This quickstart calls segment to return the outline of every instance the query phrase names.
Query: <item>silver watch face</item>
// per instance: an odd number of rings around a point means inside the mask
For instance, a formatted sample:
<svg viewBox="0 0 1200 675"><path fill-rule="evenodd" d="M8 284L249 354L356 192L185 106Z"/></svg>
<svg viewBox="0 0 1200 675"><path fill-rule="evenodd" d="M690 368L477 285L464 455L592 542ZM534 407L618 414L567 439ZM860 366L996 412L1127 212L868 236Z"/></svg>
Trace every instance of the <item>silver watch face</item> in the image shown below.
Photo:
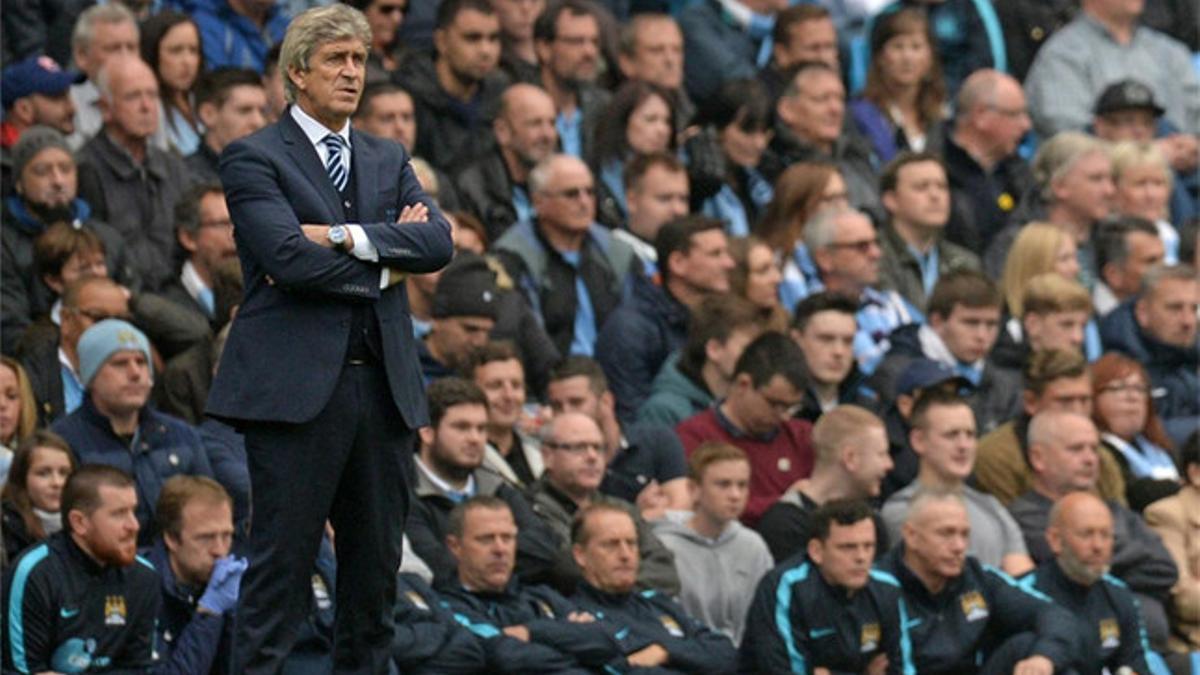
<svg viewBox="0 0 1200 675"><path fill-rule="evenodd" d="M335 226L330 229L328 235L331 242L336 245L340 245L344 243L346 239L346 233L344 227L340 226Z"/></svg>

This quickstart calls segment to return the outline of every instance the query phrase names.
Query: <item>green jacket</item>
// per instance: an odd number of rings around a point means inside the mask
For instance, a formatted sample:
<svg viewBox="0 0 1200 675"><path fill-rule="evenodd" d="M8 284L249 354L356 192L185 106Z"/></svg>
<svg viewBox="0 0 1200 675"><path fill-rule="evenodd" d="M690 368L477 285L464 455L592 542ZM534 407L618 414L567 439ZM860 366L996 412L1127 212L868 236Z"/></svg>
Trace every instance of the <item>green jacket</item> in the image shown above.
<svg viewBox="0 0 1200 675"><path fill-rule="evenodd" d="M894 290L920 310L927 313L927 298L924 287L920 265L908 246L889 222L879 229L879 244L882 250L879 288ZM957 245L941 240L936 246L938 254L938 278L952 271L965 268L981 271L982 267L977 255Z"/></svg>

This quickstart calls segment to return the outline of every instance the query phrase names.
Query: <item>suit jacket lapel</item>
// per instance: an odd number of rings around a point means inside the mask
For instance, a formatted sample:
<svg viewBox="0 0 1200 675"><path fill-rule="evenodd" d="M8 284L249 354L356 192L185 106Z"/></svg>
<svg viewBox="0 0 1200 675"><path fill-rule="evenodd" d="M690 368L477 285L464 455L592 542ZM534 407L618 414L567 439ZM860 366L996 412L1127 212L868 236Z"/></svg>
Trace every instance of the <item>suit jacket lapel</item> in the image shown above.
<svg viewBox="0 0 1200 675"><path fill-rule="evenodd" d="M279 130L289 155L328 206L331 213L337 216L338 222L344 222L345 216L340 197L329 178L316 151L302 130L292 117L289 106L281 116L279 122Z"/></svg>
<svg viewBox="0 0 1200 675"><path fill-rule="evenodd" d="M364 222L372 222L376 220L376 205L378 201L378 170L379 160L361 134L351 128L351 135L352 144L351 157L352 173L356 187L355 199L357 199L359 219Z"/></svg>

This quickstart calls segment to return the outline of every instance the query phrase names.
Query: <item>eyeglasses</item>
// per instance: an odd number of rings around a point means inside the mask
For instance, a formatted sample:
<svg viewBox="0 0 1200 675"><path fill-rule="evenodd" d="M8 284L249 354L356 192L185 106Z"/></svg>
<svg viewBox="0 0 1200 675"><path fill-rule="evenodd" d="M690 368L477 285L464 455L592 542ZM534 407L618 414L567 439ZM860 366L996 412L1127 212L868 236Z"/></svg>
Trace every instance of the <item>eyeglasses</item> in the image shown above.
<svg viewBox="0 0 1200 675"><path fill-rule="evenodd" d="M602 443L582 441L573 443L549 442L543 443L548 447L555 450L560 450L571 454L580 455L590 452L601 454L604 449Z"/></svg>
<svg viewBox="0 0 1200 675"><path fill-rule="evenodd" d="M1149 395L1149 389L1146 385L1133 383L1112 383L1101 388L1101 393L1124 393L1133 395L1139 397L1144 397Z"/></svg>
<svg viewBox="0 0 1200 675"><path fill-rule="evenodd" d="M776 399L759 390L758 393L781 418L793 418L802 410L803 406L802 402L798 403Z"/></svg>
<svg viewBox="0 0 1200 675"><path fill-rule="evenodd" d="M847 242L833 242L829 244L829 248L838 248L849 249L861 254L866 255L871 251L879 248L878 238L871 238L857 241Z"/></svg>
<svg viewBox="0 0 1200 675"><path fill-rule="evenodd" d="M109 319L119 319L129 322L133 322L133 317L128 314L111 314L99 311L80 308L66 308L67 310L84 317L93 322L98 322Z"/></svg>
<svg viewBox="0 0 1200 675"><path fill-rule="evenodd" d="M584 186L580 187L575 187L567 188L557 191L546 192L549 196L554 197L574 200L584 196L591 198L595 196L595 188L592 186Z"/></svg>

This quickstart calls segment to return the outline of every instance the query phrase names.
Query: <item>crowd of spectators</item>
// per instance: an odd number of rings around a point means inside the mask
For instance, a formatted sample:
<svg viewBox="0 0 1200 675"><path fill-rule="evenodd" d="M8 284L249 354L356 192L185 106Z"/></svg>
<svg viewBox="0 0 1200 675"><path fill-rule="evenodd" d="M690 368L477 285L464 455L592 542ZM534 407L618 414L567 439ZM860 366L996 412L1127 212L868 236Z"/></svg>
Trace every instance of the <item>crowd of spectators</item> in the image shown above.
<svg viewBox="0 0 1200 675"><path fill-rule="evenodd" d="M1200 673L1200 34L1196 7L1168 0L345 0L364 15L373 35L356 80L354 129L398 143L452 225L456 256L444 270L403 279L431 417L417 435L394 617L394 673L680 672L695 673ZM286 115L285 91L312 65L280 64L280 46L293 16L331 0L121 0L102 3L49 1L6 4L2 24L0 391L4 671L228 673L253 488L239 430L205 415L206 399L244 290L237 238L221 182L221 152ZM288 673L332 673L335 597L337 534L330 524L316 554L308 614L286 663Z"/></svg>

